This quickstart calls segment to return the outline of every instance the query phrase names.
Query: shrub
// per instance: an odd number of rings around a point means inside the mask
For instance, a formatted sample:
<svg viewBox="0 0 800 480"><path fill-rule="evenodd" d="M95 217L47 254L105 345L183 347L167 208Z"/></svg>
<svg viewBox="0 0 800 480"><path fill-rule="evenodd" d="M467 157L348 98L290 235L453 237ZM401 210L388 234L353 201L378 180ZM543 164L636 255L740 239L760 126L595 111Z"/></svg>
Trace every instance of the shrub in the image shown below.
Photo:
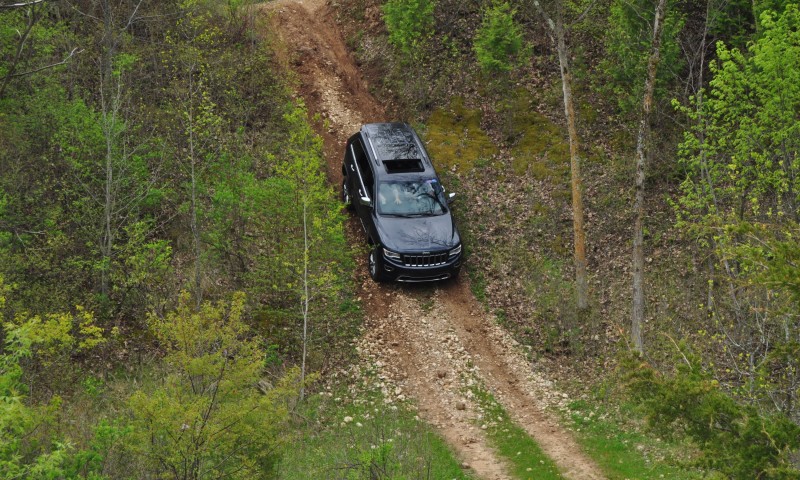
<svg viewBox="0 0 800 480"><path fill-rule="evenodd" d="M389 41L401 50L405 55L414 56L433 32L434 21L433 12L436 3L432 0L389 0L383 7L384 18L389 34Z"/></svg>
<svg viewBox="0 0 800 480"><path fill-rule="evenodd" d="M29 398L23 364L50 361L56 355L61 355L60 370L65 369L72 353L93 348L104 341L89 312L80 309L77 317L67 314L51 314L44 318L19 315L13 321L4 324L4 344L0 350L0 479L24 478L28 479L61 478L68 474L69 465L77 462L76 457L84 453L74 449L69 439L55 432L54 428L61 405L61 398L55 394L46 405L33 403ZM0 314L4 308L8 289L0 275ZM96 475L92 478L102 478Z"/></svg>
<svg viewBox="0 0 800 480"><path fill-rule="evenodd" d="M609 10L608 27L605 38L606 57L601 64L601 68L609 78L609 83L600 88L616 96L621 113L628 114L637 110L641 101L650 47L652 43L652 25L654 18L654 9L650 0L613 0ZM661 49L661 60L656 83L656 98L663 98L674 76L674 72L680 70L683 66L681 47L677 40L685 22L675 8L669 8L666 13L663 28L663 39Z"/></svg>
<svg viewBox="0 0 800 480"><path fill-rule="evenodd" d="M629 387L632 394L643 406L651 427L668 436L681 433L695 441L703 453L702 461L705 466L736 479L799 479L800 474L791 463L790 454L800 447L800 427L780 413L760 412L754 405L741 405L721 389L719 383L702 366L699 358L688 352L685 346L681 346L682 353L674 376L661 375L650 366L633 357L627 361Z"/></svg>
<svg viewBox="0 0 800 480"><path fill-rule="evenodd" d="M288 374L273 388L257 389L264 364L265 353L258 340L250 336L243 320L244 294L237 294L229 304L204 304L198 309L194 309L188 295L184 294L177 310L164 318L150 317L151 329L167 350L165 360L167 367L163 384L151 392L136 392L130 399L133 431L131 445L153 473L179 478L262 478L271 472L278 457L282 434L288 414L287 400L296 395L298 385L296 373Z"/></svg>
<svg viewBox="0 0 800 480"><path fill-rule="evenodd" d="M479 64L484 71L495 72L512 70L514 66L523 62L526 56L523 46L523 36L521 27L514 20L515 12L506 1L491 6L484 11L482 23L474 39L474 48Z"/></svg>

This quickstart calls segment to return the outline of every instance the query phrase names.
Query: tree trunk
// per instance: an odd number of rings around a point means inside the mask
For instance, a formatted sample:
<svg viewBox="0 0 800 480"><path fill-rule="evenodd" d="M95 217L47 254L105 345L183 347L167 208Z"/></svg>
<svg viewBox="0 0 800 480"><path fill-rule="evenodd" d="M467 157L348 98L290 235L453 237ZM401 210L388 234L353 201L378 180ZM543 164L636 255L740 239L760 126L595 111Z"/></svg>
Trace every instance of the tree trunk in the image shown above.
<svg viewBox="0 0 800 480"><path fill-rule="evenodd" d="M113 66L116 44L112 12L109 1L105 0L102 4L104 33L103 38L103 49L101 61L101 83L100 88L103 130L106 145L105 162L104 168L105 172L103 226L100 249L102 258L101 269L101 292L104 296L108 296L110 292L110 272L114 239L112 226L113 218L113 209L115 198L113 185L115 180L114 171L115 140L118 104L119 98L114 91Z"/></svg>
<svg viewBox="0 0 800 480"><path fill-rule="evenodd" d="M306 363L307 351L307 341L309 314L309 247L308 243L307 208L307 198L303 198L303 235L304 239L303 260L303 297L301 303L303 318L302 349L301 374L300 399L302 402L305 392Z"/></svg>
<svg viewBox="0 0 800 480"><path fill-rule="evenodd" d="M641 333L641 329L644 319L645 306L644 283L644 253L643 236L645 172L647 155L647 146L650 130L649 124L658 63L660 59L661 35L666 0L659 0L655 12L652 47L648 63L642 107L642 112L637 139L635 186L635 216L632 265L633 271L633 290L631 326L631 337L634 348L639 353L643 353L643 343Z"/></svg>
<svg viewBox="0 0 800 480"><path fill-rule="evenodd" d="M30 5L28 17L28 22L26 26L25 31L19 34L19 40L17 46L16 53L5 75L0 83L0 98L2 98L8 85L13 77L15 77L16 69L20 62L27 42L30 36L32 29L39 20L41 18L35 5Z"/></svg>
<svg viewBox="0 0 800 480"><path fill-rule="evenodd" d="M190 186L191 190L190 209L190 228L192 233L194 256L194 293L196 306L199 308L202 302L202 250L200 226L198 221L197 178L197 155L195 147L195 138L194 133L195 129L194 118L194 86L193 77L194 65L189 70L188 108L187 110L189 159L190 163Z"/></svg>
<svg viewBox="0 0 800 480"><path fill-rule="evenodd" d="M551 31L551 38L556 46L559 62L562 85L565 117L567 125L569 139L573 219L574 241L574 261L576 272L576 301L578 310L586 310L588 306L588 284L586 266L585 239L582 198L582 181L580 172L579 141L577 132L571 84L572 80L571 71L569 67L569 58L560 8L555 23L544 10L538 1L534 0L534 5L542 16Z"/></svg>

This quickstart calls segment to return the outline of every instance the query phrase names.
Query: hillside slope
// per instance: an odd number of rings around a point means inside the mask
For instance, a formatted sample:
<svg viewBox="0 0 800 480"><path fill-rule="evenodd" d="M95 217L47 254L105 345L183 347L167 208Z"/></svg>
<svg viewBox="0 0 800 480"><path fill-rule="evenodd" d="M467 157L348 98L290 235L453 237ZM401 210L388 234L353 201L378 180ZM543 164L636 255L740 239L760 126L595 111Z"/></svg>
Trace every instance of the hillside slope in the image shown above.
<svg viewBox="0 0 800 480"><path fill-rule="evenodd" d="M598 467L582 453L572 438L545 409L567 402L567 395L554 391L550 380L533 372L519 345L497 325L493 316L487 315L472 294L465 279L440 285L417 287L377 285L370 281L363 264L356 274L361 286L361 296L366 308L367 328L360 346L362 358L378 367L381 377L386 379L386 393L401 400L410 397L418 407L420 416L437 428L470 467L483 478L508 478L507 468L489 446L482 428L487 422L468 388L478 384L485 386L554 461L567 477L586 479L603 478ZM368 87L347 49L326 4L320 0L282 0L263 7L280 39L277 46L287 66L297 74L299 91L313 116L319 114L318 133L324 138L329 180L335 185L340 183L341 146L362 123L388 120L380 103L370 95ZM352 242L363 242L363 235L353 220L348 231Z"/></svg>

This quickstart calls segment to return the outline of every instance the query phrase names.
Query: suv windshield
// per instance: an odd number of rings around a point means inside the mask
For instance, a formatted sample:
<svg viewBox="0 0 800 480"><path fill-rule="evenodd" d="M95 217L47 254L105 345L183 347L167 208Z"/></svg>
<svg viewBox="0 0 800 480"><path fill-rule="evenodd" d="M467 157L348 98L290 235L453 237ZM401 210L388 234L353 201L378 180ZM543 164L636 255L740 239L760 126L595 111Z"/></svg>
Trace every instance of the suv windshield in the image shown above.
<svg viewBox="0 0 800 480"><path fill-rule="evenodd" d="M393 181L381 182L378 187L378 202L377 209L379 214L401 216L424 216L441 215L446 212L443 189L435 178L415 181Z"/></svg>

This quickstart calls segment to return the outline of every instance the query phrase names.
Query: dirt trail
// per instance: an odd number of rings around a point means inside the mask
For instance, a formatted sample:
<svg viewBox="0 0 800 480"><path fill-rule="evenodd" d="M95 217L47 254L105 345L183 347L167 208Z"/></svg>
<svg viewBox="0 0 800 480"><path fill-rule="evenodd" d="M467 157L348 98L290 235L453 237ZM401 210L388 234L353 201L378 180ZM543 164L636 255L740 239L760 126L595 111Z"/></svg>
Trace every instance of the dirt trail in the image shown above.
<svg viewBox="0 0 800 480"><path fill-rule="evenodd" d="M534 372L518 344L486 314L471 293L465 280L438 285L414 286L379 286L370 281L363 264L359 272L362 281L361 294L367 313L367 330L359 345L361 357L377 366L388 385L384 394L399 400L411 398L418 407L420 417L436 427L467 465L481 478L494 479L511 478L506 464L488 444L484 429L491 424L472 397L468 388L477 382L485 386L515 419L556 463L565 477L575 479L603 479L598 466L582 453L572 438L542 409L565 404L569 399L554 390L550 381ZM298 76L298 89L310 112L321 114L323 121L316 128L324 140L329 180L335 185L339 185L342 144L364 123L389 120L380 104L370 95L368 86L349 53L331 12L324 0L278 0L261 6L279 40L276 46L279 56ZM353 221L349 232L355 241L363 241L363 236Z"/></svg>

